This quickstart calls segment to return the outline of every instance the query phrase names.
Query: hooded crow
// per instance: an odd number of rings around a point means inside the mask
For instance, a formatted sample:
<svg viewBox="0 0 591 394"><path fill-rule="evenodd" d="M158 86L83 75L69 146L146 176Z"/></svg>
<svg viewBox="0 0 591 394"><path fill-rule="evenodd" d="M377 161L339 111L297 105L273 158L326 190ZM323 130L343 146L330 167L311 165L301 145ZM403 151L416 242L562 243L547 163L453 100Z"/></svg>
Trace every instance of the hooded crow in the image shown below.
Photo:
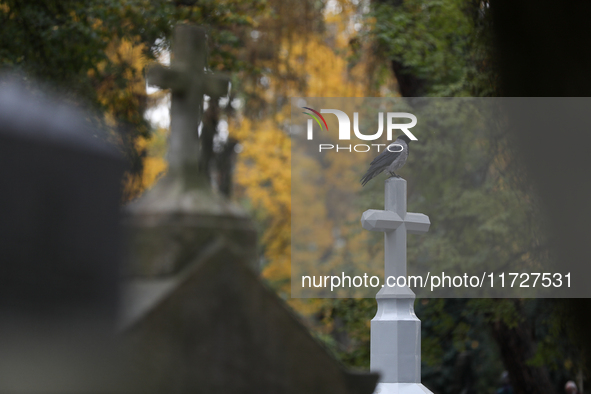
<svg viewBox="0 0 591 394"><path fill-rule="evenodd" d="M408 157L409 150L408 146L411 140L405 135L401 135L372 161L368 170L361 180L362 186L364 186L367 182L381 173L382 171L387 170L391 176L399 177L395 172L404 165Z"/></svg>

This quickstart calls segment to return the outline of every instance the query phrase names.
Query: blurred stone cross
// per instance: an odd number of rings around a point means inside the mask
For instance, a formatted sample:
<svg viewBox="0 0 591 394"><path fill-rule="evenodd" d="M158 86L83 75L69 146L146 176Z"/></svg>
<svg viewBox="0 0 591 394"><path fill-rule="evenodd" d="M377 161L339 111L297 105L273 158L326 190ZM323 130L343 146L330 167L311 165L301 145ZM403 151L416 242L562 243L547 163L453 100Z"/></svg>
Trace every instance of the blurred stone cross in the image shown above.
<svg viewBox="0 0 591 394"><path fill-rule="evenodd" d="M375 392L380 394L395 393L431 393L428 389L421 384L421 323L414 313L415 294L408 286L399 287L395 280L401 276L405 277L404 283L407 284L406 241L407 233L418 234L427 232L430 225L428 216L418 213L407 213L406 208L406 181L401 178L388 178L385 183L385 210L368 210L363 213L361 221L363 228L372 231L385 231L385 284L377 294L378 311L371 323L371 338L370 367L372 372L379 372L381 376L379 384Z"/></svg>
<svg viewBox="0 0 591 394"><path fill-rule="evenodd" d="M150 68L147 74L148 84L171 90L172 94L171 111L171 130L168 155L169 171L174 172L180 172L188 187L207 187L207 177L199 171L200 157L200 145L198 129L202 119L204 94L216 100L228 93L229 80L227 76L207 71L207 46L205 28L193 25L180 24L175 28L172 45L173 50L170 68L157 65Z"/></svg>
<svg viewBox="0 0 591 394"><path fill-rule="evenodd" d="M199 128L202 120L204 95L208 95L214 101L227 94L229 87L229 77L207 71L207 49L205 29L194 25L182 24L175 27L172 42L172 58L170 67L152 66L147 73L148 83L172 90L171 117L171 128L167 158L169 165L167 173L151 188L126 207L125 224L129 231L129 248L128 269L134 275L146 277L161 277L177 273L196 259L216 237L224 237L232 240L249 251L246 259L253 267L257 267L256 248L251 247L256 241L256 231L249 217L241 208L222 196L210 187L208 175L202 165L204 143L199 134Z"/></svg>

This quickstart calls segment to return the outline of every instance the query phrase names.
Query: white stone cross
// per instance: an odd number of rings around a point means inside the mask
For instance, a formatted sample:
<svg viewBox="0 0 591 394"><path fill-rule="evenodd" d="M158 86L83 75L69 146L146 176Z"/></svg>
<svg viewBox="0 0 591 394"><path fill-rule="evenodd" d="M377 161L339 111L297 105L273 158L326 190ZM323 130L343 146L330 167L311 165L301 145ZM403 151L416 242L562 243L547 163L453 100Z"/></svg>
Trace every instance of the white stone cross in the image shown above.
<svg viewBox="0 0 591 394"><path fill-rule="evenodd" d="M381 231L385 232L385 276L406 276L407 271L406 266L407 262L406 257L406 237L407 233L416 234L426 233L429 229L430 223L428 216L418 213L406 213L406 181L401 178L388 178L385 184L385 210L375 210L371 209L364 212L361 220L363 228L372 231Z"/></svg>
<svg viewBox="0 0 591 394"><path fill-rule="evenodd" d="M189 187L204 187L207 178L199 172L200 156L200 146L198 130L202 117L204 93L216 99L227 94L229 86L228 76L207 72L207 47L205 30L198 26L182 24L175 27L172 45L173 54L170 68L157 65L150 68L147 74L148 84L172 90L171 115L171 129L168 154L169 171L173 173L180 173Z"/></svg>
<svg viewBox="0 0 591 394"><path fill-rule="evenodd" d="M421 382L421 336L420 321L414 313L415 294L409 287L389 287L385 285L377 294L378 311L371 323L371 340L370 367L371 371L380 373L381 377L375 392L381 394L391 394L432 393ZM363 228L372 231L385 231L385 278L391 277L407 276L406 257L406 237L408 233L420 234L428 231L430 224L429 218L421 213L406 213L406 181L401 178L388 178L385 183L385 210L368 210L363 213L361 221Z"/></svg>

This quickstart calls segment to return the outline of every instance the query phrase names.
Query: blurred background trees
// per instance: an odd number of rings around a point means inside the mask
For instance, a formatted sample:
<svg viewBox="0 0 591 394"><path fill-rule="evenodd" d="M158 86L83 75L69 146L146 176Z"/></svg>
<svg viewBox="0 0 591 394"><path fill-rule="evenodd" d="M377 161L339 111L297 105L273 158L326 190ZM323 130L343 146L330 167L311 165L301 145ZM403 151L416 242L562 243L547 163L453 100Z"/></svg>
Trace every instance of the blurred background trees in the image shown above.
<svg viewBox="0 0 591 394"><path fill-rule="evenodd" d="M167 104L165 92L146 93L144 68L150 61L167 61L172 25L187 22L208 26L211 68L232 74L232 94L221 104L217 144L235 141L239 153L235 173L234 198L250 210L259 225L262 274L273 288L292 305L312 331L349 367L369 367L369 322L375 313L374 299L289 299L291 223L290 97L449 96L496 96L501 91L492 42L492 21L489 1L457 0L253 0L174 0L37 0L0 0L0 67L56 85L72 103L96 108L95 119L128 157L130 167L125 181L126 199L136 198L165 172L166 124L154 125L145 114ZM446 231L430 233L421 244L410 238L409 261L426 250L439 259L457 259L467 263L492 259L513 263L548 258L537 199L513 150L511 137L501 132L497 135L432 135L414 150L404 175L409 181L409 209L431 215ZM560 392L566 379L583 379L585 356L573 336L567 310L551 300L502 300L419 299L415 308L423 323L423 372L425 385L437 393L496 392L502 371L506 369L517 393ZM462 173L462 183L449 182L450 174ZM334 239L324 239L323 243L329 252ZM381 193L379 181L367 186Z"/></svg>

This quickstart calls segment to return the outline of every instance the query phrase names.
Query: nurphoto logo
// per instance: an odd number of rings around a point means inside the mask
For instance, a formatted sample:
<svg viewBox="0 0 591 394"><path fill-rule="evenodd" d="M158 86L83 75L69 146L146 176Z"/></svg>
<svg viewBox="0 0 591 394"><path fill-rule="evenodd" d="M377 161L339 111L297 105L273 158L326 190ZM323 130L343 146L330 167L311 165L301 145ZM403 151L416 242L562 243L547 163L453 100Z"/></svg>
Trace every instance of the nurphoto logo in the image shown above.
<svg viewBox="0 0 591 394"><path fill-rule="evenodd" d="M349 117L345 112L335 109L320 109L320 112L308 107L302 107L311 112L302 112L311 117L307 122L307 140L313 140L314 136L313 126L315 121L321 129L328 131L328 126L326 121L322 114L331 114L336 115L339 125L338 135L340 140L351 140L351 122ZM411 140L415 141L419 140L408 130L417 125L417 117L411 113L401 112L386 112L386 126L387 140L390 141L396 138L393 130L400 130ZM374 141L382 136L384 129L384 112L378 112L378 130L373 134L363 134L359 129L359 116L358 112L354 112L353 121L353 132L358 139L365 141ZM371 146L366 144L348 145L343 146L330 144L319 144L319 151L336 149L337 152L345 150L350 152L353 150L356 152L368 152L374 145L380 152L380 146L386 146L386 144L371 144ZM390 144L385 148L392 152L397 152L401 151L403 147L398 144ZM395 119L410 119L410 123L395 123Z"/></svg>

